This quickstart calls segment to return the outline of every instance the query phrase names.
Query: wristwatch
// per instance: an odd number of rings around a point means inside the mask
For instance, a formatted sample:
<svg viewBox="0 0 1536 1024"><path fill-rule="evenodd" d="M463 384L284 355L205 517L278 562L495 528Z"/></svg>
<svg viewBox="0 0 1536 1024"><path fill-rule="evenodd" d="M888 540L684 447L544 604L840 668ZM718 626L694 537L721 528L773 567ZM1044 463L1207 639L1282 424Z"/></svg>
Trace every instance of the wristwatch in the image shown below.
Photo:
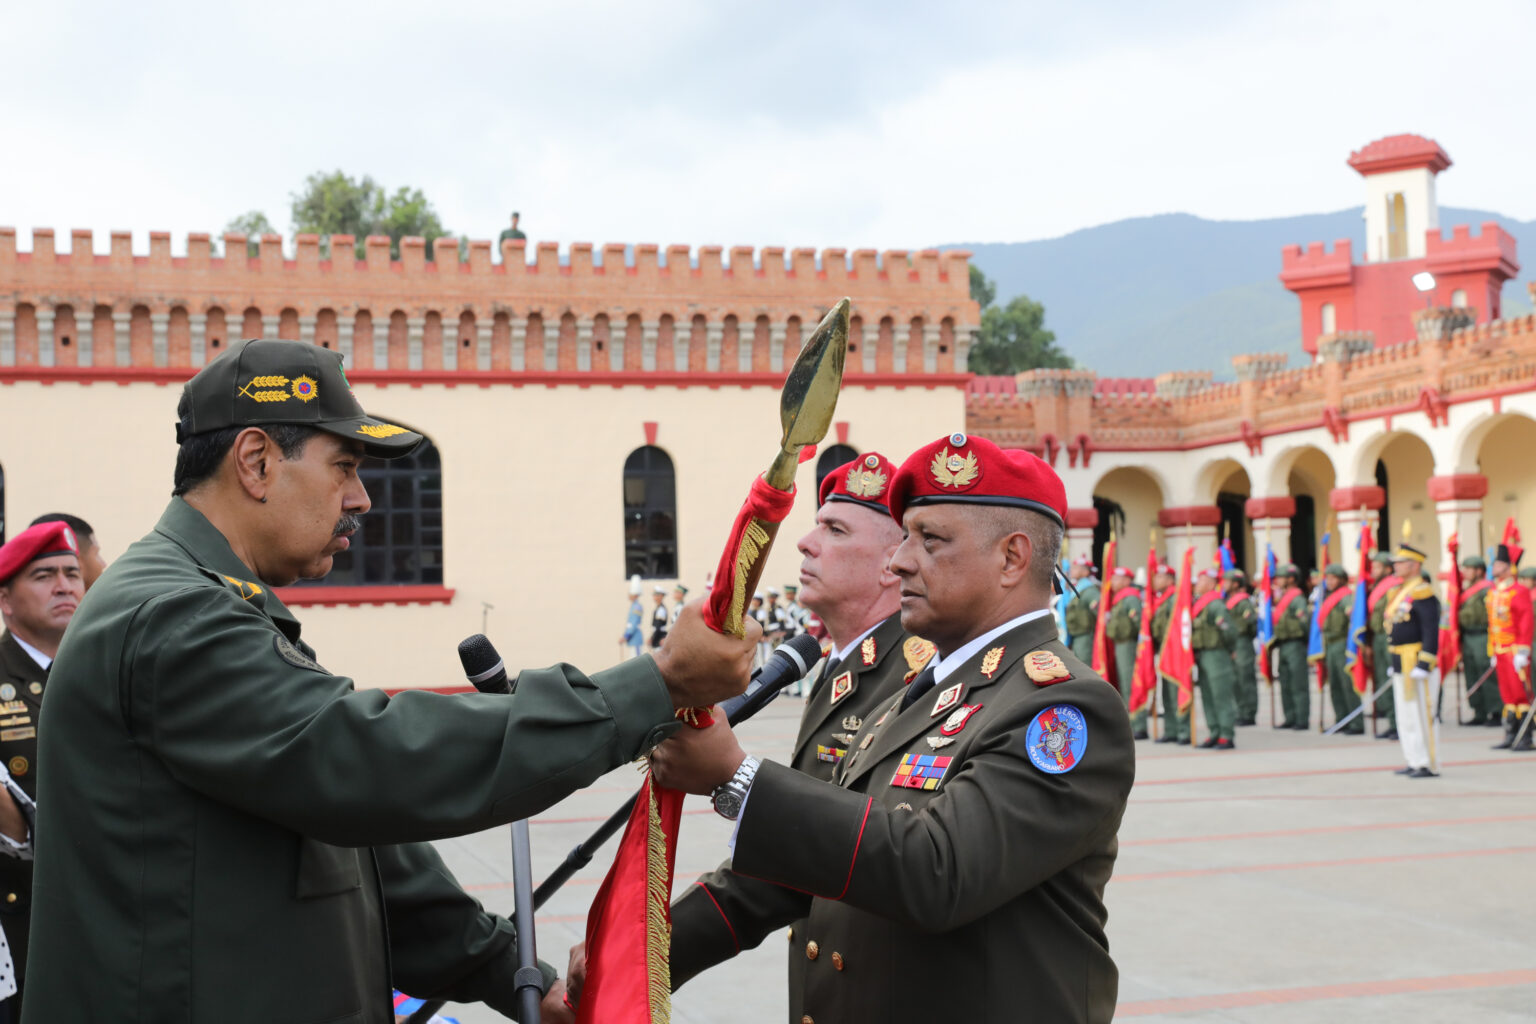
<svg viewBox="0 0 1536 1024"><path fill-rule="evenodd" d="M736 820L741 812L749 789L761 762L755 757L747 756L729 781L715 789L712 794L713 806L717 813L730 820Z"/></svg>

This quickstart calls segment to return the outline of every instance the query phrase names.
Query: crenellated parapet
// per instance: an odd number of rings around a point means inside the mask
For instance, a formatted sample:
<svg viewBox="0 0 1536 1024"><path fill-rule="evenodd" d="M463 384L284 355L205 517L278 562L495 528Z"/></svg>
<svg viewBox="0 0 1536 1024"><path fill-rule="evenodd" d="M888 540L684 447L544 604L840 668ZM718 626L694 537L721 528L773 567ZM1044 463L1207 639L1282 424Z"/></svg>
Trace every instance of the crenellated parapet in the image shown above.
<svg viewBox="0 0 1536 1024"><path fill-rule="evenodd" d="M415 372L454 371L781 374L828 307L845 294L854 301L848 374L950 375L963 373L980 312L969 294L967 252L731 247L540 243L472 241L438 238L429 257L424 238L402 238L395 260L387 237L355 238L298 234L289 253L279 235L224 234L221 255L208 234L188 235L184 255L173 255L169 233L151 232L147 252L135 252L129 232L112 232L107 253L96 253L91 231L73 231L68 252L59 251L52 229L35 229L30 251L19 250L15 229L0 227L0 332L11 340L0 365L135 368L199 366L234 338L260 335L292 338L339 349L355 369Z"/></svg>

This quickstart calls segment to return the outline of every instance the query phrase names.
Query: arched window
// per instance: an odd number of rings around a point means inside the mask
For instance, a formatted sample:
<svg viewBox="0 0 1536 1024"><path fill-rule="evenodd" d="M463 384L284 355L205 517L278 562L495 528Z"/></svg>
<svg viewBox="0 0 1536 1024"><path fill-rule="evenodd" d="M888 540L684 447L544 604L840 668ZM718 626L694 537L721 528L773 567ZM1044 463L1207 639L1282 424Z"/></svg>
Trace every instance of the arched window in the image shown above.
<svg viewBox="0 0 1536 1024"><path fill-rule="evenodd" d="M1326 334L1332 334L1336 332L1336 311L1333 303L1325 303L1320 307L1321 329L1321 333Z"/></svg>
<svg viewBox="0 0 1536 1024"><path fill-rule="evenodd" d="M439 451L428 438L409 456L390 460L366 459L359 472L373 506L362 518L362 528L351 537L350 547L335 557L332 572L321 580L308 582L324 586L442 585L444 581L441 471Z"/></svg>
<svg viewBox="0 0 1536 1024"><path fill-rule="evenodd" d="M623 502L626 578L637 574L643 578L676 579L678 566L675 477L672 459L661 448L647 445L636 449L627 458L623 473Z"/></svg>
<svg viewBox="0 0 1536 1024"><path fill-rule="evenodd" d="M1465 289L1456 289L1452 292L1451 301L1451 306L1455 308L1462 309L1467 308L1467 294Z"/></svg>
<svg viewBox="0 0 1536 1024"><path fill-rule="evenodd" d="M857 450L850 446L843 444L835 444L822 451L818 457L816 472L818 494L822 482L830 472L857 458L859 454Z"/></svg>

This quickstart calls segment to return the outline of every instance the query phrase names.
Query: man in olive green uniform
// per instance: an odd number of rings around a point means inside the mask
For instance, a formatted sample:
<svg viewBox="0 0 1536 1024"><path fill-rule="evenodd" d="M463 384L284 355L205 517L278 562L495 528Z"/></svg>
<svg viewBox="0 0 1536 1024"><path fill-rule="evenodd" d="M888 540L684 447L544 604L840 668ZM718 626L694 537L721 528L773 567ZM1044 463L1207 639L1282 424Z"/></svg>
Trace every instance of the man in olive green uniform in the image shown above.
<svg viewBox="0 0 1536 1024"><path fill-rule="evenodd" d="M26 1010L28 1022L392 1022L391 985L421 997L485 1002L506 1015L514 1012L516 959L510 922L487 913L460 888L426 840L468 833L531 815L644 752L676 728L675 708L703 704L744 690L756 628L743 641L710 633L697 607L685 608L662 650L589 677L566 665L523 673L517 696L355 690L351 679L328 671L272 588L325 575L370 506L356 469L363 458L409 454L421 436L362 413L333 351L300 342L252 340L227 350L188 382L178 408L175 495L154 530L108 569L79 607L50 677L49 728L42 736L34 926ZM554 970L543 966L544 1021L568 1019Z"/></svg>
<svg viewBox="0 0 1536 1024"><path fill-rule="evenodd" d="M1060 643L1050 614L1051 578L1065 514L1065 489L1044 461L958 432L916 451L902 466L893 485L892 512L903 516L906 537L889 564L902 579L902 626L934 641L939 653L908 687L865 723L834 784L821 782L785 766L748 757L723 722L660 746L651 757L661 783L691 792L715 794L716 809L735 820L734 869L784 886L779 916L754 923L742 946L808 912L806 928L793 936L800 1000L789 1007L789 1020L881 1024L950 1020L994 1024L1024 1019L1102 1024L1113 1018L1119 977L1105 943L1103 894L1116 856L1117 832L1133 776L1134 747L1125 710L1116 694Z"/></svg>
<svg viewBox="0 0 1536 1024"><path fill-rule="evenodd" d="M0 547L0 616L6 629L0 635L0 759L19 788L32 800L37 796L37 745L42 702L54 658L85 591L78 536L71 526L61 521L30 526ZM19 1012L25 990L33 890L33 860L0 856L0 923L10 950L18 992L8 1003L12 1012Z"/></svg>
<svg viewBox="0 0 1536 1024"><path fill-rule="evenodd" d="M809 777L831 781L864 723L912 680L934 653L933 644L904 632L900 619L900 580L886 566L902 538L900 526L892 519L887 502L896 466L877 453L870 453L831 472L822 482L816 525L797 545L802 557L803 602L826 623L834 646L820 665L788 763ZM736 874L727 862L684 892L672 906L672 985L677 986L709 966L738 954L744 937L762 938L752 923L772 916L784 897L778 885ZM790 969L791 1003L798 1003L800 972ZM803 920L791 925L791 935L805 930Z"/></svg>
<svg viewBox="0 0 1536 1024"><path fill-rule="evenodd" d="M1193 585L1194 599L1192 610L1191 645L1196 657L1197 681L1210 736L1199 746L1225 750L1234 749L1236 712L1235 694L1236 670L1232 660L1232 652L1238 640L1238 634L1221 594L1218 573L1213 569L1206 569L1197 574Z"/></svg>
<svg viewBox="0 0 1536 1024"><path fill-rule="evenodd" d="M1324 570L1325 593L1321 608L1325 668L1335 721L1345 719L1360 703L1360 695L1356 693L1347 663L1347 647L1353 604L1353 592L1348 583L1348 575L1344 567L1336 563L1329 563ZM1341 731L1351 735L1364 734L1364 721L1358 717Z"/></svg>
<svg viewBox="0 0 1536 1024"><path fill-rule="evenodd" d="M1483 685L1468 698L1473 718L1469 724L1499 725L1503 709L1502 701L1497 689L1497 678L1483 678L1491 664L1488 651L1488 616L1486 602L1490 585L1486 572L1487 566L1483 558L1474 555L1461 559L1462 589L1456 614L1461 636L1461 667L1465 688L1469 689L1483 680Z"/></svg>
<svg viewBox="0 0 1536 1024"><path fill-rule="evenodd" d="M1400 738L1396 727L1395 701L1392 687L1388 685L1390 658L1389 632L1384 623L1384 614L1390 593L1401 581L1392 571L1393 563L1390 554L1380 552L1373 556L1371 564L1372 579L1368 596L1368 619L1373 659L1373 684L1379 694L1375 708L1376 715L1387 719L1388 729L1378 735L1378 739L1393 740Z"/></svg>
<svg viewBox="0 0 1536 1024"><path fill-rule="evenodd" d="M1247 588L1246 574L1242 570L1234 568L1226 571L1223 577L1224 601L1237 634L1232 653L1236 674L1235 694L1236 712L1236 726L1251 726L1256 724L1258 709L1257 657L1256 642L1258 614Z"/></svg>
<svg viewBox="0 0 1536 1024"><path fill-rule="evenodd" d="M1069 570L1069 576L1077 593L1067 603L1064 616L1072 651L1084 663L1091 663L1101 593L1099 582L1093 575L1093 566L1088 554L1082 554L1072 560Z"/></svg>
<svg viewBox="0 0 1536 1024"><path fill-rule="evenodd" d="M1154 598L1154 612L1151 624L1154 658L1158 655L1168 632L1176 596L1176 576L1171 566L1160 563L1153 578ZM1190 743L1191 712L1179 710L1179 690L1177 685L1160 677L1161 713L1163 728L1157 743Z"/></svg>
<svg viewBox="0 0 1536 1024"><path fill-rule="evenodd" d="M1131 569L1117 566L1111 581L1111 605L1106 624L1106 639L1113 644L1116 678L1123 699L1128 707L1134 680L1137 642L1141 627L1142 609L1141 590L1135 585ZM1131 715L1134 739L1147 739L1147 714L1144 709Z"/></svg>
<svg viewBox="0 0 1536 1024"><path fill-rule="evenodd" d="M1277 651L1277 680L1281 688L1283 715L1282 728L1305 730L1309 727L1310 713L1307 648L1310 626L1308 599L1296 585L1298 570L1294 564L1286 563L1277 567L1274 604L1274 646Z"/></svg>

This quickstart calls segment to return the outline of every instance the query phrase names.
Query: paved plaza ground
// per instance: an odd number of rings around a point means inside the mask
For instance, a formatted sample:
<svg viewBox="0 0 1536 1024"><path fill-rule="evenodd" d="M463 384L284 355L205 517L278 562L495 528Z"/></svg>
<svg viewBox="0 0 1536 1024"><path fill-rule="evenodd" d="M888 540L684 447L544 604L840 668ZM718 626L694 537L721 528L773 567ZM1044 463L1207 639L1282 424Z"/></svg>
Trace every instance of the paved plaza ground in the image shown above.
<svg viewBox="0 0 1536 1024"><path fill-rule="evenodd" d="M1139 742L1137 780L1121 832L1121 851L1107 895L1111 949L1121 971L1118 1018L1168 1021L1317 1022L1531 1022L1536 1017L1536 757L1489 750L1499 730L1448 724L1442 734L1443 777L1413 781L1391 774L1401 763L1396 742L1270 729L1265 706L1260 726L1238 730L1238 750L1226 753ZM673 1019L681 1024L782 1024L786 1019L785 940L775 938L692 982L675 996ZM636 770L624 767L536 819L531 830L536 881L541 879L639 783ZM438 844L462 882L496 911L512 912L507 829ZM539 912L540 955L563 968L568 947L581 937L587 906L612 856L612 844ZM700 798L688 798L678 856L677 890L725 858L729 826ZM783 759L793 739L803 701L783 697L740 731L749 751ZM482 1007L449 1007L464 1024L502 1019ZM932 979L930 983L964 985L964 979ZM852 971L858 951L845 950Z"/></svg>

